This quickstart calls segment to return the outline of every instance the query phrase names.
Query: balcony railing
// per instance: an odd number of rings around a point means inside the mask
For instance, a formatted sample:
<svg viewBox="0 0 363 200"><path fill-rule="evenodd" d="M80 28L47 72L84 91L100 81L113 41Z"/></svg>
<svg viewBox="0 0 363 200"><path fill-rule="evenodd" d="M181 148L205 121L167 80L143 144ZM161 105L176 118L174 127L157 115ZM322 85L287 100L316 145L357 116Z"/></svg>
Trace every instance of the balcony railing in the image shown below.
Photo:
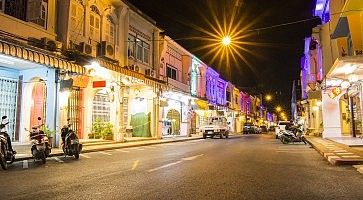
<svg viewBox="0 0 363 200"><path fill-rule="evenodd" d="M179 81L175 80L171 78L167 78L167 81L169 88L170 86L174 89L179 90L183 92L190 93L190 86L186 84Z"/></svg>

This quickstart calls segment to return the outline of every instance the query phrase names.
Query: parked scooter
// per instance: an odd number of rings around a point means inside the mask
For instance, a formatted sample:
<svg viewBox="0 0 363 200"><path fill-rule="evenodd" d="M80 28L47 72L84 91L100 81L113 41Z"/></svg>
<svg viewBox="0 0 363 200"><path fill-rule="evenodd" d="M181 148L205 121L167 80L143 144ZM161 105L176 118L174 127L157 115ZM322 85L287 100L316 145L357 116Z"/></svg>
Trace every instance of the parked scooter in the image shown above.
<svg viewBox="0 0 363 200"><path fill-rule="evenodd" d="M62 129L61 128L62 147L65 156L73 156L76 158L74 159L79 159L79 155L82 149L82 144L79 143L79 140L77 136L73 130L71 128L70 119L67 119L67 125L64 125Z"/></svg>
<svg viewBox="0 0 363 200"><path fill-rule="evenodd" d="M43 124L41 124L32 127L32 131L30 133L31 145L31 151L32 155L35 160L42 160L42 163L45 164L46 162L46 158L50 156L52 146L51 145L47 137L44 133L40 128ZM42 117L38 117L38 121L40 121Z"/></svg>
<svg viewBox="0 0 363 200"><path fill-rule="evenodd" d="M283 144L287 144L291 142L295 143L296 142L304 142L304 144L307 144L304 134L304 132L300 129L301 125L297 125L299 126L294 126L292 127L288 130L281 131L278 135L278 136L280 140Z"/></svg>
<svg viewBox="0 0 363 200"><path fill-rule="evenodd" d="M8 164L10 164L14 162L15 160L15 156L16 152L11 149L11 142L10 137L9 137L5 128L9 123L10 122L6 122L5 124L4 120L7 119L7 116L3 116L1 119L0 128L0 163L1 167L5 170L8 168Z"/></svg>

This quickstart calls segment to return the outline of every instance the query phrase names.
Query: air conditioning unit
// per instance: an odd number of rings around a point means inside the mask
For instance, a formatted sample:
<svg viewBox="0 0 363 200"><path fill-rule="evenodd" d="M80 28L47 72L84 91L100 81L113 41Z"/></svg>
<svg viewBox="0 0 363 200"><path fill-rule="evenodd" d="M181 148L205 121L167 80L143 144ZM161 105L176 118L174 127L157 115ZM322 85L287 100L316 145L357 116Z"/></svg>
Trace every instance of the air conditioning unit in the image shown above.
<svg viewBox="0 0 363 200"><path fill-rule="evenodd" d="M148 68L145 72L145 75L148 76L155 78L155 70L149 69Z"/></svg>
<svg viewBox="0 0 363 200"><path fill-rule="evenodd" d="M55 52L60 52L62 48L62 43L45 37L41 39L42 43L44 47L44 49Z"/></svg>
<svg viewBox="0 0 363 200"><path fill-rule="evenodd" d="M82 42L79 44L79 48L78 50L82 53L90 56L95 57L95 51L93 49L92 45L88 44L84 42Z"/></svg>
<svg viewBox="0 0 363 200"><path fill-rule="evenodd" d="M115 46L112 44L105 41L102 41L101 44L100 52L100 56L105 57L110 59L114 59L115 57Z"/></svg>
<svg viewBox="0 0 363 200"><path fill-rule="evenodd" d="M139 72L140 68L139 70L139 66L135 65L130 65L129 64L128 69L132 71Z"/></svg>

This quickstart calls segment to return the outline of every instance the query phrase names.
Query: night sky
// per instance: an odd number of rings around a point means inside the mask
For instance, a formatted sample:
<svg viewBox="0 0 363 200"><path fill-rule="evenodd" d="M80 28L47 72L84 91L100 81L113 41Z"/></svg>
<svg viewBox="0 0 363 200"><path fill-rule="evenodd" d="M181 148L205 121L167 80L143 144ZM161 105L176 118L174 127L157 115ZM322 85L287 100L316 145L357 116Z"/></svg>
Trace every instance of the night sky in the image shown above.
<svg viewBox="0 0 363 200"><path fill-rule="evenodd" d="M242 90L252 94L267 93L274 95L274 101L265 104L271 108L279 104L287 110L290 108L292 81L299 79L300 69L300 59L303 54L304 37L309 36L312 28L320 21L310 20L295 24L266 29L262 28L313 18L314 0L189 0L128 0L134 5L156 21L158 26L165 30L165 34L170 36L187 49L221 74L224 79L229 80ZM237 49L241 56L235 55L236 59L231 61L228 66L225 56L219 56L213 60L215 53L211 53L211 48L200 49L212 42L200 38L211 38L206 32L217 33L212 29L224 24L231 24L237 30L243 30L238 36L244 37L237 40L245 43L243 49Z"/></svg>

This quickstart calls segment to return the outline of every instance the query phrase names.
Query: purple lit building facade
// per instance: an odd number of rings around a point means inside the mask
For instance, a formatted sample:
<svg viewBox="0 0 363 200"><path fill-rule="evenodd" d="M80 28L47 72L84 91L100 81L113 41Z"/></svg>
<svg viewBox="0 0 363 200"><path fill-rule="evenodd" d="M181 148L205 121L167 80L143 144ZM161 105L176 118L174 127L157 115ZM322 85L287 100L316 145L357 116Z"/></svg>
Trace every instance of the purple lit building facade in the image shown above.
<svg viewBox="0 0 363 200"><path fill-rule="evenodd" d="M208 67L207 69L206 76L206 97L208 101L208 103L213 104L217 104L217 87L219 76L219 74L214 70L212 68Z"/></svg>

